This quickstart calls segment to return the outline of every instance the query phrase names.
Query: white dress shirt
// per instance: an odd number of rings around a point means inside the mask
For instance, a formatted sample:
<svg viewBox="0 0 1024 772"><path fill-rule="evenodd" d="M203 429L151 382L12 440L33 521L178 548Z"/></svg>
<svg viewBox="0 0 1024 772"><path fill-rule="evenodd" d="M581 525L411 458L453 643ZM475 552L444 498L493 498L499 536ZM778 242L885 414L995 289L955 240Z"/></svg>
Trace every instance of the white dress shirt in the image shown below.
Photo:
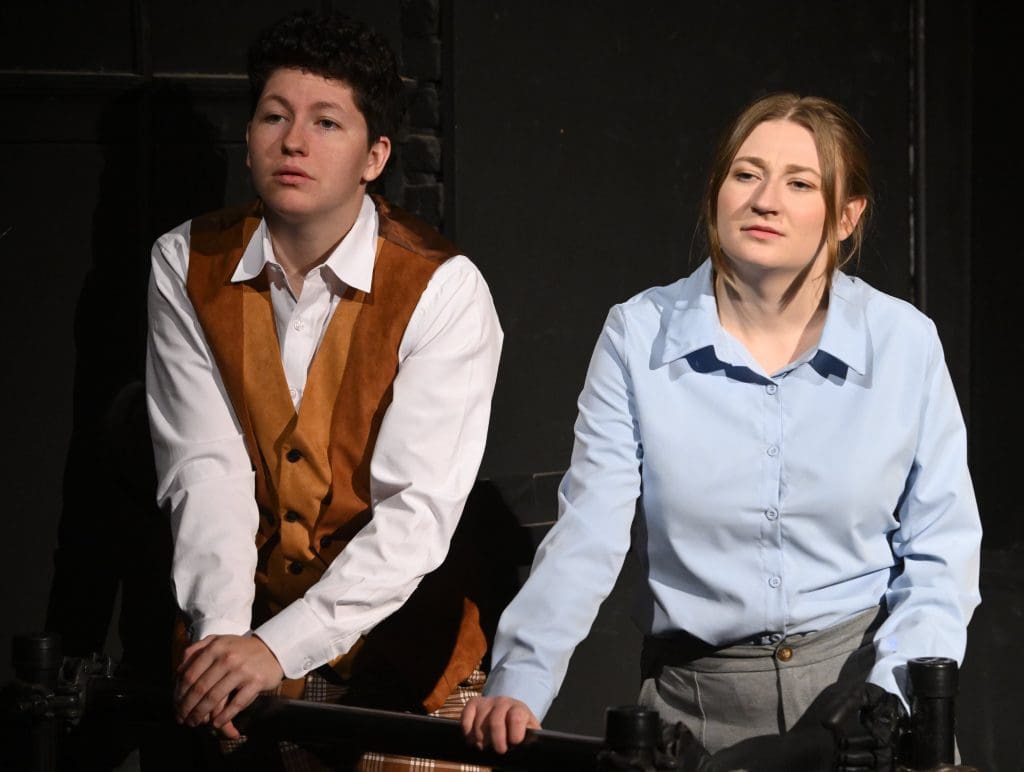
<svg viewBox="0 0 1024 772"><path fill-rule="evenodd" d="M413 312L399 348L393 398L381 424L370 465L372 520L358 533L305 595L251 632L258 511L254 495L254 474L237 418L185 287L188 269L190 221L160 237L153 247L149 299L149 332L146 384L158 479L157 501L170 512L174 544L172 583L179 607L192 619L192 640L215 634L257 634L278 658L286 677L295 678L349 650L359 637L401 607L423 577L443 561L482 458L503 334L485 280L465 255L454 256L437 268ZM366 196L355 224L325 262L306 275L299 297L294 297L274 254L264 220L244 250L232 280L238 283L267 272L284 373L296 409L302 400L308 369L342 293L349 287L371 291L379 221L372 200Z"/></svg>

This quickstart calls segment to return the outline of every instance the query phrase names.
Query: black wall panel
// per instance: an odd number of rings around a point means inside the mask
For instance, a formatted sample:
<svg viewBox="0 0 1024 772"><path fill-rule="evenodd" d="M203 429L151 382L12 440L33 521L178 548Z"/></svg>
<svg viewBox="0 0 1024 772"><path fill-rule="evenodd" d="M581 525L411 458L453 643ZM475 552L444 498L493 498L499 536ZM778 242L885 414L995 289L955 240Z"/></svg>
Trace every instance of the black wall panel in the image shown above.
<svg viewBox="0 0 1024 772"><path fill-rule="evenodd" d="M760 13L742 4L713 4L696 13L690 3L625 4L608 1L547 4L524 2L453 2L451 47L453 85L455 238L488 276L507 335L485 470L497 476L563 469L568 460L576 399L594 342L609 306L653 284L665 284L690 271L702 256L694 239L697 206L714 139L735 111L753 97L778 88L833 97L849 107L870 132L880 206L859 271L874 285L904 298L911 295L909 124L910 18L906 4L791 4L791 14ZM754 25L735 25L744 12L757 17Z"/></svg>

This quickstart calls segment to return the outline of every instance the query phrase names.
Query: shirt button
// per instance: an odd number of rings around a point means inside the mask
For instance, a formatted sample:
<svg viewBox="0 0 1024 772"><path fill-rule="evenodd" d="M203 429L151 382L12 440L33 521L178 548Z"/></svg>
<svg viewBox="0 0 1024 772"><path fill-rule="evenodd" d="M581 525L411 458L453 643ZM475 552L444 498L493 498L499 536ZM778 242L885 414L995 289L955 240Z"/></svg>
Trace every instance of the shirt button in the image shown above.
<svg viewBox="0 0 1024 772"><path fill-rule="evenodd" d="M793 649L788 646L782 646L777 650L776 655L777 659L782 662L787 662L791 660L793 656Z"/></svg>
<svg viewBox="0 0 1024 772"><path fill-rule="evenodd" d="M297 331L303 331L305 328L305 322L301 319L296 319L293 323L293 328Z"/></svg>
<svg viewBox="0 0 1024 772"><path fill-rule="evenodd" d="M773 576L769 579L768 583L771 588L778 588L781 584L781 578L777 576Z"/></svg>
<svg viewBox="0 0 1024 772"><path fill-rule="evenodd" d="M303 661L302 665L302 669L307 671L313 669L313 661L307 658Z"/></svg>
<svg viewBox="0 0 1024 772"><path fill-rule="evenodd" d="M766 518L770 521L774 521L778 519L779 515L778 511L773 508L768 508L765 512Z"/></svg>
<svg viewBox="0 0 1024 772"><path fill-rule="evenodd" d="M289 510L284 514L284 519L289 522L294 522L299 521L300 517L299 513Z"/></svg>
<svg viewBox="0 0 1024 772"><path fill-rule="evenodd" d="M302 564L297 561L292 561L288 566L289 572L294 575L298 575L303 572L303 568Z"/></svg>
<svg viewBox="0 0 1024 772"><path fill-rule="evenodd" d="M287 452L286 457L288 461L294 463L300 460L303 456L302 452L296 448L292 448Z"/></svg>
<svg viewBox="0 0 1024 772"><path fill-rule="evenodd" d="M294 400L298 397L298 393L297 389L293 388L289 388L289 393L292 399Z"/></svg>
<svg viewBox="0 0 1024 772"><path fill-rule="evenodd" d="M770 641L773 645L779 643L782 639L782 635L778 633L770 634Z"/></svg>
<svg viewBox="0 0 1024 772"><path fill-rule="evenodd" d="M767 448L767 454L771 457L775 457L779 452L778 446L772 445Z"/></svg>
<svg viewBox="0 0 1024 772"><path fill-rule="evenodd" d="M777 385L773 384L766 385L766 390L769 395L775 395L778 389Z"/></svg>

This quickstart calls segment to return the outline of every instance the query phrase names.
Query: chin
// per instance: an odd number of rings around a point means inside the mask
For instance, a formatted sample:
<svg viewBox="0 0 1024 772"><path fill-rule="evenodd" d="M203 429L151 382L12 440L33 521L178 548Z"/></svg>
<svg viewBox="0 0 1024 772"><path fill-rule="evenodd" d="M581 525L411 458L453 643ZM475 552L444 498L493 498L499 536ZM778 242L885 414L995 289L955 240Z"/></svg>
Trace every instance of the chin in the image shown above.
<svg viewBox="0 0 1024 772"><path fill-rule="evenodd" d="M290 219L299 219L311 216L316 213L316 206L311 202L297 196L279 192L273 192L266 194L258 193L265 207L280 216Z"/></svg>

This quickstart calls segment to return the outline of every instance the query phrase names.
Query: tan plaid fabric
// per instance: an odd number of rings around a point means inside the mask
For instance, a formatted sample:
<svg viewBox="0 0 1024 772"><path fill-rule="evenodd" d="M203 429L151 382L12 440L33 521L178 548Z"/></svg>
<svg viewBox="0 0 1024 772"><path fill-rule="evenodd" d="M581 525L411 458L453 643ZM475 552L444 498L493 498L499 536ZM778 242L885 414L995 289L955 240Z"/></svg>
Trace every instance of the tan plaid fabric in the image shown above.
<svg viewBox="0 0 1024 772"><path fill-rule="evenodd" d="M437 770L441 772L491 772L491 768L468 764L431 759L389 755L373 752L364 753L352 766L347 766L343 769L330 766L313 753L294 743L283 741L278 743L279 764L272 764L287 772L413 772L425 770ZM461 715L462 710L471 698L480 694L486 681L486 674L478 668L452 692L441 707L430 715L457 720ZM346 685L329 681L314 670L307 675L302 699L314 702L341 702L347 691ZM236 741L222 741L221 750L228 759L246 743L246 738Z"/></svg>

